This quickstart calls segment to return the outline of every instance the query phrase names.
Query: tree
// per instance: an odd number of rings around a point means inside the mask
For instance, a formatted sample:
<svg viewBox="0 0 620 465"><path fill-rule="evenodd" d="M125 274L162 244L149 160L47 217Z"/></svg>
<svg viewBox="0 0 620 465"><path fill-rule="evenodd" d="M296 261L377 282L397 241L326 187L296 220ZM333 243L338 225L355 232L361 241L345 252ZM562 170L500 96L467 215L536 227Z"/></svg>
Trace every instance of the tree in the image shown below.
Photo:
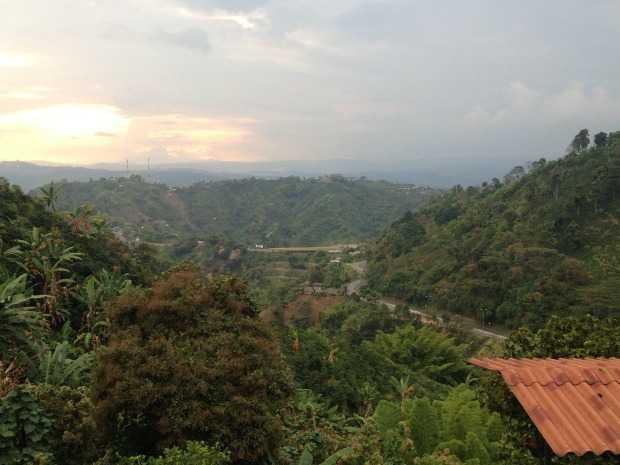
<svg viewBox="0 0 620 465"><path fill-rule="evenodd" d="M594 137L594 142L597 148L600 148L606 146L608 141L608 134L605 132L598 132Z"/></svg>
<svg viewBox="0 0 620 465"><path fill-rule="evenodd" d="M589 315L582 317L561 318L554 315L539 331L524 328L512 333L506 344L506 356L511 357L519 357L523 358L542 357L564 358L569 357L620 357L620 321L616 318L606 318L600 319Z"/></svg>
<svg viewBox="0 0 620 465"><path fill-rule="evenodd" d="M525 175L526 171L525 170L522 166L516 166L512 168L508 174L504 176L504 183L509 184L513 182L518 180Z"/></svg>
<svg viewBox="0 0 620 465"><path fill-rule="evenodd" d="M258 317L258 312L248 296L246 285L236 278L207 279L192 267L186 266L172 271L156 282L150 291L134 289L123 294L110 309L110 340L108 346L100 351L93 389L97 420L106 439L122 453L155 455L172 446L181 445L187 440L199 440L211 443L219 442L230 451L234 463L257 462L273 454L281 441L282 425L277 414L291 392L289 377L272 334Z"/></svg>
<svg viewBox="0 0 620 465"><path fill-rule="evenodd" d="M570 146L571 150L575 152L579 152L585 149L589 146L590 142L589 131L588 129L581 129L578 133L574 138Z"/></svg>

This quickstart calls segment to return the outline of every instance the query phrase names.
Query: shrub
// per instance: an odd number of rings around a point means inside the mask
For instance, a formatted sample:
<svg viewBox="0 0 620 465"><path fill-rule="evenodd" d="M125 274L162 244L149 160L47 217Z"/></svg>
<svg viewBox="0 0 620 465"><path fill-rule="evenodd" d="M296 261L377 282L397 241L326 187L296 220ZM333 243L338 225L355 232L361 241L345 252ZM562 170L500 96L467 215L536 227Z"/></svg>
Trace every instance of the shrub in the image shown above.
<svg viewBox="0 0 620 465"><path fill-rule="evenodd" d="M182 448L174 447L165 450L162 456L158 457L135 456L126 458L120 461L119 465L225 465L230 463L229 456L227 453L223 452L217 447L211 447L201 442L194 442L190 441Z"/></svg>

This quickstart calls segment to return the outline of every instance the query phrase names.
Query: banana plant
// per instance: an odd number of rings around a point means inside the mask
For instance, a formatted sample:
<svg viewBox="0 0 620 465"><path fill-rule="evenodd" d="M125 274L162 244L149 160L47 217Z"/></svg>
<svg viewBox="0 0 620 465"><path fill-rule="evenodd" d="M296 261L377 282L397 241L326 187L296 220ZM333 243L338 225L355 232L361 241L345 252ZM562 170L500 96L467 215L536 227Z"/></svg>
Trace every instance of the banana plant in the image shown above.
<svg viewBox="0 0 620 465"><path fill-rule="evenodd" d="M352 448L344 448L339 450L318 465L336 465L340 460L348 455L352 452ZM302 453L298 462L297 461L297 465L314 465L314 457L307 446Z"/></svg>
<svg viewBox="0 0 620 465"><path fill-rule="evenodd" d="M65 342L57 343L53 350L49 347L39 356L38 377L37 382L59 386L67 385L70 386L78 386L83 384L87 375L91 368L94 360L94 352L89 352L81 355L75 358L70 357L70 351L71 347L69 343Z"/></svg>
<svg viewBox="0 0 620 465"><path fill-rule="evenodd" d="M42 199L49 211L56 212L56 203L59 197L59 190L56 186L52 180L48 187L44 187L40 189Z"/></svg>
<svg viewBox="0 0 620 465"><path fill-rule="evenodd" d="M67 266L82 259L83 254L76 252L73 247L66 247L63 241L52 233L43 233L34 226L28 239L17 240L17 245L4 254L28 275L29 280L40 294L46 296L43 302L43 310L51 316L52 324L58 325L66 316L60 304L63 297L67 298L74 284L74 280L68 276L70 272Z"/></svg>
<svg viewBox="0 0 620 465"><path fill-rule="evenodd" d="M45 297L28 295L27 288L27 274L22 275L8 279L0 283L0 355L11 354L17 350L22 349L29 351L33 351L38 340L46 328L45 316L37 310L35 304L36 300Z"/></svg>
<svg viewBox="0 0 620 465"><path fill-rule="evenodd" d="M121 274L110 272L106 270L102 270L97 276L92 275L87 278L79 289L76 295L77 300L85 306L86 310L84 314L83 331L78 337L78 341L84 344L84 346L90 349L99 346L109 324L107 320L102 318L102 310L105 302L116 297L122 293L132 285L131 281Z"/></svg>
<svg viewBox="0 0 620 465"><path fill-rule="evenodd" d="M414 393L415 389L414 385L410 381L409 375L408 377L396 379L395 377L391 377L390 382L400 396L401 406L404 402L404 401L412 397Z"/></svg>
<svg viewBox="0 0 620 465"><path fill-rule="evenodd" d="M76 234L87 236L87 237L91 235L93 227L94 206L87 204L78 207L72 212L66 212L65 217L71 227L72 231Z"/></svg>

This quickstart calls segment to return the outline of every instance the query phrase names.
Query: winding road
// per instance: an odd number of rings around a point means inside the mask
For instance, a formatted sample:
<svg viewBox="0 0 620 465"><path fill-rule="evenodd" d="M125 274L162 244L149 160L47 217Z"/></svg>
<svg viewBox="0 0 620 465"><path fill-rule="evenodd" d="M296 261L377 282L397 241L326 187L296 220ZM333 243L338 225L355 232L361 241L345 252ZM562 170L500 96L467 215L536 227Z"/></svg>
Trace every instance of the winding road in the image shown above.
<svg viewBox="0 0 620 465"><path fill-rule="evenodd" d="M499 341L503 341L507 339L507 337L501 334L482 328L475 327L470 330L473 334L483 337L491 338ZM413 307L409 307L409 311L411 315L419 316L423 320L431 321L432 320L437 321L441 326L443 322L440 317L436 317ZM396 308L396 304L387 301L379 298L378 302L384 305L393 310Z"/></svg>

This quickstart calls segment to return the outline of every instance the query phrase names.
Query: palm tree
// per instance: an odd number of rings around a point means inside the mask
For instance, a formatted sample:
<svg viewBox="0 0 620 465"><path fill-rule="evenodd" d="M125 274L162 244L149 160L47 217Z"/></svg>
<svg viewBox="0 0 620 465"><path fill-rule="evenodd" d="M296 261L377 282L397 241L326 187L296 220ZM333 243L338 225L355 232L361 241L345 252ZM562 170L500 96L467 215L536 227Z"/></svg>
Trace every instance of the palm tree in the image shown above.
<svg viewBox="0 0 620 465"><path fill-rule="evenodd" d="M7 354L12 354L21 349L29 351L34 350L36 342L46 328L44 315L37 311L35 306L31 305L34 299L44 298L41 296L28 296L26 290L27 276L23 274L20 276L11 278L0 283L0 352L5 358Z"/></svg>

